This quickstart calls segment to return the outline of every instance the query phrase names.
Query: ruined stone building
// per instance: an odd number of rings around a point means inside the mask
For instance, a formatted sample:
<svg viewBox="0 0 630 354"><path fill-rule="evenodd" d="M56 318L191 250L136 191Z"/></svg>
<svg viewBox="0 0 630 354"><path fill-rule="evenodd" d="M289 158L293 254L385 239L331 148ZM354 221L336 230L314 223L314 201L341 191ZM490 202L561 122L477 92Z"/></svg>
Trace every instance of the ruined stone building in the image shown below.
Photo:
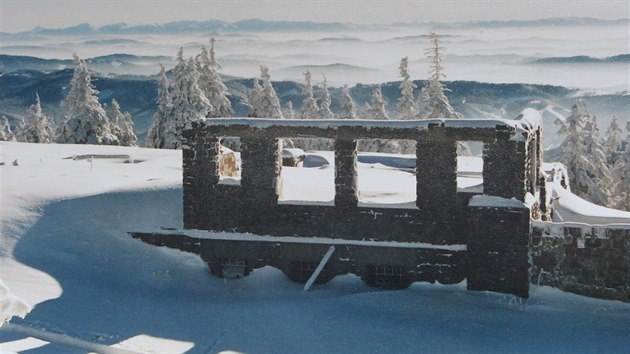
<svg viewBox="0 0 630 354"><path fill-rule="evenodd" d="M214 275L229 277L246 275L254 269L271 266L281 269L291 280L325 282L337 275L352 273L361 277L369 284L377 287L402 288L417 280L448 284L466 281L469 289L503 292L528 298L531 278L539 279L540 269L531 265L537 260L560 272L557 247L541 247L544 231L536 232L536 247L532 247L532 234L533 222L545 223L550 213L544 175L541 171L542 159L540 115L536 111L527 110L514 120L494 119L441 119L406 121L227 119L210 119L192 123L183 132L183 187L184 229L137 233L132 235L150 244L170 247L199 254ZM414 141L416 145L416 203L396 205L361 204L357 186L357 143L363 139L402 139ZM330 138L334 147L334 200L329 203L285 203L280 200L282 157L282 142L287 139L304 137ZM483 147L483 189L476 191L462 191L457 189L457 147L459 142L479 142ZM241 176L239 180L222 176L219 167L222 138L240 139ZM602 284L603 289L617 286L616 298L628 296L627 258L612 285ZM548 283L561 287L562 279L572 276L570 271L545 278ZM627 253L630 233L621 236ZM537 275L530 274L531 269L538 269Z"/></svg>

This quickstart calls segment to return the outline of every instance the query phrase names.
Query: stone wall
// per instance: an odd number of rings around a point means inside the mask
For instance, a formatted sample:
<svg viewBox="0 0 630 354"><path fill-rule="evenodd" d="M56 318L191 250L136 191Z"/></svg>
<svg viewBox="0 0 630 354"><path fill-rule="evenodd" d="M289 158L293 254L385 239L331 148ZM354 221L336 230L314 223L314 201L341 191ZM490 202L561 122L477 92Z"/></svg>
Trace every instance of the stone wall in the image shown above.
<svg viewBox="0 0 630 354"><path fill-rule="evenodd" d="M244 232L281 236L296 235L356 239L393 240L449 244L465 243L467 234L466 207L471 194L457 193L457 141L480 141L484 143L484 194L524 200L528 187L531 154L527 154L532 135L513 139L520 134L511 126L499 124L491 127L480 125L450 127L438 124L428 125L378 125L364 126L339 123L335 126L298 126L284 125L282 121L262 120L268 124L242 124L240 119L231 124L197 122L184 131L184 225L186 229ZM371 207L357 207L357 173L356 166L357 140L370 138L415 140L417 153L416 166L417 190L416 209L398 209ZM335 158L335 191L334 206L308 205L278 205L278 192L281 164L279 144L283 137L307 136L333 139ZM219 184L216 154L218 141L222 137L240 137L242 144L242 177L240 185Z"/></svg>
<svg viewBox="0 0 630 354"><path fill-rule="evenodd" d="M326 282L335 276L352 273L361 277L371 285L382 287L405 287L415 281L438 282L445 284L459 283L467 277L466 252L461 250L451 250L447 248L430 248L402 246L401 247L381 246L370 242L352 243L342 243L334 242L335 250L319 279L320 283ZM268 239L258 241L252 240L207 239L181 234L169 234L167 230L163 233L132 233L133 237L156 246L164 246L198 254L207 262L213 274L221 276L220 265L228 258L242 262L245 266L246 273L266 266L271 266L281 270L294 281L306 282L326 252L333 243L292 242L280 241L275 242ZM311 273L304 272L304 265L311 269ZM385 273L388 269L388 274L379 274L379 267Z"/></svg>
<svg viewBox="0 0 630 354"><path fill-rule="evenodd" d="M528 258L531 212L530 207L521 202L515 200L496 197L476 196L469 204L469 235L467 244L468 258L468 288L472 290L486 290L498 292L507 292L523 297L529 297L529 273L530 263Z"/></svg>
<svg viewBox="0 0 630 354"><path fill-rule="evenodd" d="M191 229L284 237L291 236L401 243L402 247L385 248L374 245L344 244L327 267L327 275L356 273L372 284L378 283L382 273L397 273L401 278L401 284L416 281L458 282L468 277L470 289L505 292L528 297L527 244L531 216L529 207L522 208L527 193L537 194L537 171L531 171L541 163L537 139L539 130L525 129L518 122L497 120L369 121L292 121L257 119L221 119L194 122L183 131L184 207L184 229ZM363 139L403 139L416 141L416 208L359 207L357 188L357 141ZM293 137L312 137L332 139L335 159L335 191L334 206L278 204L278 189L281 184L281 140ZM315 245L305 242L281 242L230 240L201 240L185 236L173 237L156 234L137 234L146 242L184 249L201 254L216 275L223 259L242 259L251 270L268 264L280 268L293 279L299 278L295 270L319 261L328 245ZM457 192L457 141L481 141L484 145L484 193L506 200L513 198L521 204L488 208L482 205L468 207L472 194ZM218 164L219 140L225 137L240 137L242 166L240 183L220 184ZM468 252L444 252L431 245L468 245ZM427 244L423 247L405 247L404 243Z"/></svg>
<svg viewBox="0 0 630 354"><path fill-rule="evenodd" d="M535 284L548 285L567 291L588 296L625 301L630 301L630 227L609 225L595 226L580 224L569 224L545 222L534 222L532 226L531 244L532 242L531 255L533 266L531 272L531 282Z"/></svg>

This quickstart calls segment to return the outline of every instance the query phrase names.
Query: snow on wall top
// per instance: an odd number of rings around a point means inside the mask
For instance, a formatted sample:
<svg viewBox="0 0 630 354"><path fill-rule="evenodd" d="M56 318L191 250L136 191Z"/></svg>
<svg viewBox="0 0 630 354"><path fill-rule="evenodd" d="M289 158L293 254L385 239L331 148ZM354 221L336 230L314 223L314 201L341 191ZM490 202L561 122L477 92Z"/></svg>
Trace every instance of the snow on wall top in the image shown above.
<svg viewBox="0 0 630 354"><path fill-rule="evenodd" d="M565 189L560 184L558 180L553 183L550 183L553 199L554 217L554 221L560 221L583 222L591 224L630 224L630 212L623 211L604 207L585 200Z"/></svg>
<svg viewBox="0 0 630 354"><path fill-rule="evenodd" d="M245 125L256 128L264 129L275 126L294 127L308 127L324 129L337 129L341 127L386 128L402 128L422 130L427 130L430 126L435 125L450 128L495 128L499 126L509 127L514 129L516 133L527 133L536 129L541 125L542 119L540 113L536 110L529 108L523 111L515 120L492 118L494 119L451 119L443 118L416 120L382 120L344 119L272 119L250 118L217 118L198 120L206 126ZM192 124L188 123L184 129L192 129Z"/></svg>
<svg viewBox="0 0 630 354"><path fill-rule="evenodd" d="M373 240L353 240L333 238L317 237L281 236L258 235L247 233L218 232L202 230L163 230L152 230L153 233L165 236L185 236L202 239L225 240L252 241L261 241L281 243L323 244L326 245L349 245L379 247L402 248L414 248L435 249L449 251L459 252L467 250L467 245L463 244L440 245L418 242L377 241Z"/></svg>

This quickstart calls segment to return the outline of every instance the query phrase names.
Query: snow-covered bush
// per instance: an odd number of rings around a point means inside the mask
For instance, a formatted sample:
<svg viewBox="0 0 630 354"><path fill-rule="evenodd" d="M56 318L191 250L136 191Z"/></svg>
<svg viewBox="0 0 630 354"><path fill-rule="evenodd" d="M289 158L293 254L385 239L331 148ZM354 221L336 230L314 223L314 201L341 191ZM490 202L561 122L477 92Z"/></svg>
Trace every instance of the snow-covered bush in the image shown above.
<svg viewBox="0 0 630 354"><path fill-rule="evenodd" d="M0 328L5 323L10 321L12 317L16 317L24 318L31 310L31 308L26 302L12 294L8 287L0 279Z"/></svg>
<svg viewBox="0 0 630 354"><path fill-rule="evenodd" d="M0 141L10 141L15 140L15 136L11 128L7 117L3 116L0 119Z"/></svg>

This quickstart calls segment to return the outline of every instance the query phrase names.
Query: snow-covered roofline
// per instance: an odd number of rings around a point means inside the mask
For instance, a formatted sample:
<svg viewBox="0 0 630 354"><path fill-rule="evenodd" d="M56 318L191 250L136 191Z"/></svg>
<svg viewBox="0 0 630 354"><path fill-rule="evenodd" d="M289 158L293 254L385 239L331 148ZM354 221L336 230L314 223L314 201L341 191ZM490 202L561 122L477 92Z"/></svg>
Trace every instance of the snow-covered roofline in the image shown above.
<svg viewBox="0 0 630 354"><path fill-rule="evenodd" d="M249 118L216 118L199 120L196 122L209 126L244 125L262 129L276 126L283 127L298 127L328 129L337 129L341 127L386 128L400 128L426 130L431 126L439 126L449 128L494 128L501 126L514 129L516 133L527 133L537 129L541 125L542 117L538 111L528 108L523 111L515 120L494 118L490 119L483 118L475 119L449 119L445 118L414 120L374 120L352 119L279 119ZM193 124L189 123L184 129L191 129Z"/></svg>

